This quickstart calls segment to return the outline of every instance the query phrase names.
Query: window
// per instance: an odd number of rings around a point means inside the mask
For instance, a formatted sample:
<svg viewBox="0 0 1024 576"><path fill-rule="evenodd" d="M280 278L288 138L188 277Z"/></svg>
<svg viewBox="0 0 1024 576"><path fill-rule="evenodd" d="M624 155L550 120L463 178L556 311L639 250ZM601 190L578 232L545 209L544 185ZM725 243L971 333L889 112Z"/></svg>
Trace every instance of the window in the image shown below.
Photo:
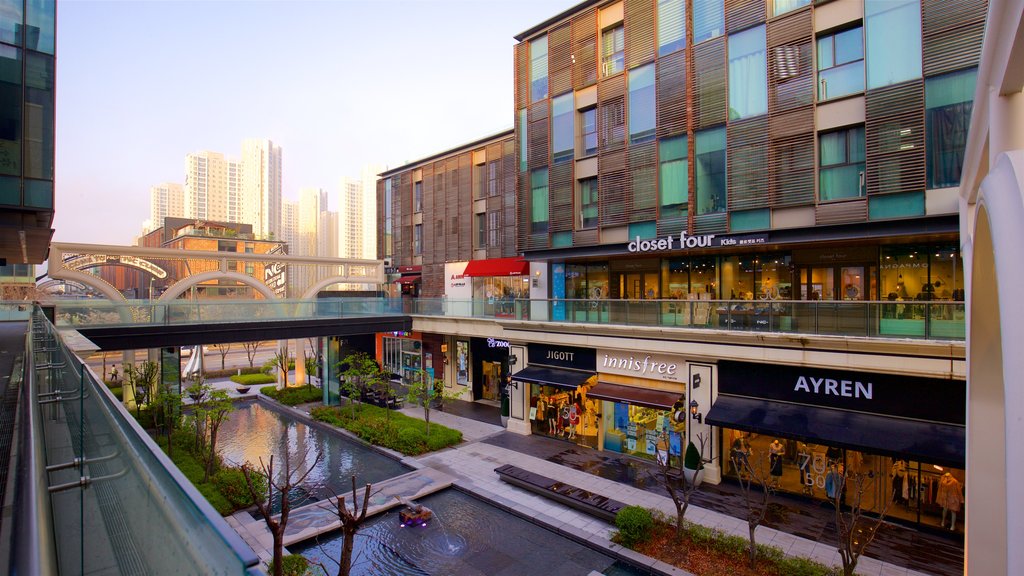
<svg viewBox="0 0 1024 576"><path fill-rule="evenodd" d="M22 99L23 88L21 51L10 46L0 44L0 99L4 104L0 109L0 147L4 152L0 162L0 174L21 175ZM22 204L19 198L11 204Z"/></svg>
<svg viewBox="0 0 1024 576"><path fill-rule="evenodd" d="M560 163L573 159L574 135L573 123L574 107L574 97L572 92L552 99L552 109L551 130L553 163Z"/></svg>
<svg viewBox="0 0 1024 576"><path fill-rule="evenodd" d="M547 168L544 168L531 171L531 195L530 228L530 233L546 233L548 229L549 216L548 203L549 205L548 190L548 172Z"/></svg>
<svg viewBox="0 0 1024 576"><path fill-rule="evenodd" d="M659 143L659 186L661 215L670 215L670 211L686 211L688 206L688 160L687 139L686 135L663 140Z"/></svg>
<svg viewBox="0 0 1024 576"><path fill-rule="evenodd" d="M422 224L416 224L414 227L414 238L413 255L422 255L423 242L422 241Z"/></svg>
<svg viewBox="0 0 1024 576"><path fill-rule="evenodd" d="M724 28L724 0L701 0L694 2L693 8L693 30L695 44L722 35Z"/></svg>
<svg viewBox="0 0 1024 576"><path fill-rule="evenodd" d="M597 153L598 146L596 112L596 108L591 108L580 111L580 144L581 156L589 156Z"/></svg>
<svg viewBox="0 0 1024 576"><path fill-rule="evenodd" d="M390 257L394 254L393 247L393 232L392 227L393 223L392 212L392 180L388 178L384 180L384 198L383 202L384 218L384 228L383 233L384 237L383 256Z"/></svg>
<svg viewBox="0 0 1024 576"><path fill-rule="evenodd" d="M976 68L963 71L955 72L925 80L927 174L927 188L959 186L967 136L973 103L973 98L977 76Z"/></svg>
<svg viewBox="0 0 1024 576"><path fill-rule="evenodd" d="M865 190L864 176L865 172L865 132L863 126L819 134L819 198L821 202L863 197Z"/></svg>
<svg viewBox="0 0 1024 576"><path fill-rule="evenodd" d="M867 85L868 89L881 87L921 77L922 71L921 18L919 0L865 0Z"/></svg>
<svg viewBox="0 0 1024 576"><path fill-rule="evenodd" d="M499 244L498 238L499 234L499 211L493 211L488 213L487 214L487 238L489 247L497 247Z"/></svg>
<svg viewBox="0 0 1024 576"><path fill-rule="evenodd" d="M655 80L654 63L633 69L628 72L629 92L629 113L630 143L638 143L655 139Z"/></svg>
<svg viewBox="0 0 1024 576"><path fill-rule="evenodd" d="M602 33L602 76L607 77L621 72L624 68L624 29L622 24L613 28L606 30Z"/></svg>
<svg viewBox="0 0 1024 576"><path fill-rule="evenodd" d="M487 163L488 193L491 197L498 193L498 161L496 160Z"/></svg>
<svg viewBox="0 0 1024 576"><path fill-rule="evenodd" d="M423 194L423 188L422 181L418 181L414 183L414 212L422 212Z"/></svg>
<svg viewBox="0 0 1024 576"><path fill-rule="evenodd" d="M767 113L767 72L765 27L762 25L728 36L729 64L728 92L729 96L729 119L739 119L761 115Z"/></svg>
<svg viewBox="0 0 1024 576"><path fill-rule="evenodd" d="M530 80L531 102L535 102L548 96L548 42L547 35L530 42L529 48L531 61L530 66Z"/></svg>
<svg viewBox="0 0 1024 576"><path fill-rule="evenodd" d="M474 223L476 231L475 237L476 241L475 246L476 249L482 249L487 247L487 228L486 213L477 213L474 218Z"/></svg>
<svg viewBox="0 0 1024 576"><path fill-rule="evenodd" d="M54 146L54 61L53 57L27 51L25 73L24 176L49 180L53 178Z"/></svg>
<svg viewBox="0 0 1024 576"><path fill-rule="evenodd" d="M685 48L685 29L686 21L684 0L658 0L657 11L658 56L662 56Z"/></svg>
<svg viewBox="0 0 1024 576"><path fill-rule="evenodd" d="M597 227L598 223L598 182L596 177L583 179L578 182L578 197L577 204L579 211L579 217L577 221L577 229L589 229Z"/></svg>
<svg viewBox="0 0 1024 576"><path fill-rule="evenodd" d="M809 4L811 0L772 0L772 16L777 16L804 6Z"/></svg>
<svg viewBox="0 0 1024 576"><path fill-rule="evenodd" d="M486 183L486 172L484 164L475 164L472 168L472 196L474 200L485 197Z"/></svg>
<svg viewBox="0 0 1024 576"><path fill-rule="evenodd" d="M519 154L520 172L525 172L527 168L528 157L527 152L528 135L527 130L527 110L524 109L519 111L519 128L518 132L520 140L520 149Z"/></svg>
<svg viewBox="0 0 1024 576"><path fill-rule="evenodd" d="M607 149L623 143L625 135L625 123L623 101L619 99L612 100L601 106L601 149Z"/></svg>
<svg viewBox="0 0 1024 576"><path fill-rule="evenodd" d="M727 203L726 180L726 127L720 127L701 131L695 134L696 162L696 215L722 212L726 210Z"/></svg>
<svg viewBox="0 0 1024 576"><path fill-rule="evenodd" d="M859 27L818 38L817 43L818 100L826 100L864 91L864 64L863 29Z"/></svg>

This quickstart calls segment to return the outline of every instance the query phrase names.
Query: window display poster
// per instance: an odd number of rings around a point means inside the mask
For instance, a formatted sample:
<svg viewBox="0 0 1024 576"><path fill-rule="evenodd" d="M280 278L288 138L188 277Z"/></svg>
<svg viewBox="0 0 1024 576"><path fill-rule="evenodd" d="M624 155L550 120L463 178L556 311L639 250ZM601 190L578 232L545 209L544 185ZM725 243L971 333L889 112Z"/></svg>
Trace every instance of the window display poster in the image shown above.
<svg viewBox="0 0 1024 576"><path fill-rule="evenodd" d="M468 356L469 342L460 340L456 342L456 360L457 374L456 380L458 384L465 385L469 383L468 368Z"/></svg>
<svg viewBox="0 0 1024 576"><path fill-rule="evenodd" d="M566 319L566 314L565 303L561 301L565 298L565 263L553 263L551 267L552 279L552 297L555 301L552 305L552 319L556 321L562 321Z"/></svg>
<svg viewBox="0 0 1024 576"><path fill-rule="evenodd" d="M629 421L629 409L628 405L621 403L614 403L614 427L619 430L628 429L632 429L635 438L635 425Z"/></svg>
<svg viewBox="0 0 1024 576"><path fill-rule="evenodd" d="M658 440L658 435L659 433L657 429L647 430L645 434L645 438L646 442L645 451L648 454L654 455L656 451L656 448Z"/></svg>
<svg viewBox="0 0 1024 576"><path fill-rule="evenodd" d="M670 445L669 447L671 455L676 456L682 455L681 448L682 438L680 432L670 432L669 437Z"/></svg>
<svg viewBox="0 0 1024 576"><path fill-rule="evenodd" d="M629 422L627 428L627 450L636 452L637 448L637 427L636 423Z"/></svg>

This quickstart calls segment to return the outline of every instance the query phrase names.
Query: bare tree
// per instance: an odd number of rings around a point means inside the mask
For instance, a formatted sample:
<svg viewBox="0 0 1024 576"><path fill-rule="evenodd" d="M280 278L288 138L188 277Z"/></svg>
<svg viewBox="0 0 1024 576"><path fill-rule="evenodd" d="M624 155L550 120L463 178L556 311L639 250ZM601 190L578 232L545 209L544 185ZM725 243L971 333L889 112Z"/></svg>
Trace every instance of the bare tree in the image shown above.
<svg viewBox="0 0 1024 576"><path fill-rule="evenodd" d="M888 491L888 497L885 501L877 517L865 517L864 498L875 479L860 472L845 472L841 468L831 472L836 497L832 499L835 510L836 528L838 543L837 548L842 561L844 576L853 576L860 557L875 538L892 502L892 493ZM844 512L843 494L846 494L850 502Z"/></svg>
<svg viewBox="0 0 1024 576"><path fill-rule="evenodd" d="M764 521L768 509L770 492L769 477L769 469L761 458L751 464L750 454L741 450L733 450L730 457L737 474L739 482L747 507L747 518L749 533L749 559L752 570L756 565L756 549L755 532L757 527Z"/></svg>
<svg viewBox="0 0 1024 576"><path fill-rule="evenodd" d="M260 341L254 341L250 342L244 342L243 346L246 352L250 368L254 368L254 362L257 351L263 342Z"/></svg>
<svg viewBox="0 0 1024 576"><path fill-rule="evenodd" d="M688 509L692 496L697 490L697 482L688 481L683 470L683 461L680 457L679 468L674 468L671 464L671 459L666 448L666 457L658 459L658 470L656 478L667 491L676 509L676 524L675 535L677 540L681 538L685 514ZM700 444L698 451L699 457L702 463L707 441L707 438L702 434L697 434L696 437Z"/></svg>
<svg viewBox="0 0 1024 576"><path fill-rule="evenodd" d="M274 456L270 457L269 462L265 464L261 456L258 470L248 462L241 466L247 489L273 536L273 549L272 572L273 576L283 576L282 561L284 554L283 541L291 508L289 495L293 488L302 484L308 475L312 472L323 456L323 452L318 452L316 458L300 476L295 477L298 471L292 469L289 452L286 448L284 455L284 468L281 480L274 480ZM266 497L258 492L254 478L257 475L263 476L268 484ZM280 512L276 520L272 512L274 489L280 494ZM303 462L307 454L303 454Z"/></svg>
<svg viewBox="0 0 1024 576"><path fill-rule="evenodd" d="M221 370L225 370L226 356L229 352L231 348L231 343L222 343L220 344L213 344L211 345L219 354L221 358Z"/></svg>
<svg viewBox="0 0 1024 576"><path fill-rule="evenodd" d="M282 388L288 388L288 374L292 360L286 353L278 352L264 364L264 371L268 371L272 368L277 368L280 374L283 384Z"/></svg>
<svg viewBox="0 0 1024 576"><path fill-rule="evenodd" d="M363 492L362 505L359 505L356 481L354 474L351 479L352 485L352 506L351 511L347 505L345 496L335 496L334 502L335 506L333 511L339 519L343 536L343 543L338 561L337 576L349 576L352 567L355 536L365 522L371 491L371 484L366 484ZM327 573L327 569L321 562L320 567Z"/></svg>

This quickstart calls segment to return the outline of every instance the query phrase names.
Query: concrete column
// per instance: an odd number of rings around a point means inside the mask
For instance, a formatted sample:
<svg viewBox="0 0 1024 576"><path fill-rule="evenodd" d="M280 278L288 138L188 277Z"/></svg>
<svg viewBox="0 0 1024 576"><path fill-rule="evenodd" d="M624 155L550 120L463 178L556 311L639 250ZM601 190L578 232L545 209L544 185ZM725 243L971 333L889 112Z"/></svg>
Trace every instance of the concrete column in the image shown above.
<svg viewBox="0 0 1024 576"><path fill-rule="evenodd" d="M990 87L989 94L989 154L990 170L994 169L1000 153L1024 149L1024 96L1024 92L1019 92L1007 95L1000 95L995 88Z"/></svg>
<svg viewBox="0 0 1024 576"><path fill-rule="evenodd" d="M123 351L122 356L122 365L117 368L121 376L123 405L128 409L133 411L136 407L136 401L134 391L131 386L127 385L125 365L134 366L135 362L134 359L135 353L134 349L129 351Z"/></svg>
<svg viewBox="0 0 1024 576"><path fill-rule="evenodd" d="M307 379L310 375L306 374L305 361L309 353L302 341L297 340L295 343L296 354L295 369L295 380L291 385L298 386L302 386L306 385Z"/></svg>

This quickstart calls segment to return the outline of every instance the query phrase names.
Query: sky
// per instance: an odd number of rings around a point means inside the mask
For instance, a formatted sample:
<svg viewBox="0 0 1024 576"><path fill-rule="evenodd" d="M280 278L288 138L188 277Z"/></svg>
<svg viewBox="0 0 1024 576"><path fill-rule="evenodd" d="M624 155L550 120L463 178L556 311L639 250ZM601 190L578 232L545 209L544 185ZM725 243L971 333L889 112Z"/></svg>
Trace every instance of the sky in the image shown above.
<svg viewBox="0 0 1024 576"><path fill-rule="evenodd" d="M346 0L302 1L64 0L57 7L56 241L130 245L149 216L149 188L165 181L184 183L184 160L187 153L210 149L238 159L244 138L268 138L283 149L283 196L297 200L300 187L319 187L336 196L342 176L358 178L363 165L376 164L395 167L513 127L513 36L575 5L580 0Z"/></svg>

